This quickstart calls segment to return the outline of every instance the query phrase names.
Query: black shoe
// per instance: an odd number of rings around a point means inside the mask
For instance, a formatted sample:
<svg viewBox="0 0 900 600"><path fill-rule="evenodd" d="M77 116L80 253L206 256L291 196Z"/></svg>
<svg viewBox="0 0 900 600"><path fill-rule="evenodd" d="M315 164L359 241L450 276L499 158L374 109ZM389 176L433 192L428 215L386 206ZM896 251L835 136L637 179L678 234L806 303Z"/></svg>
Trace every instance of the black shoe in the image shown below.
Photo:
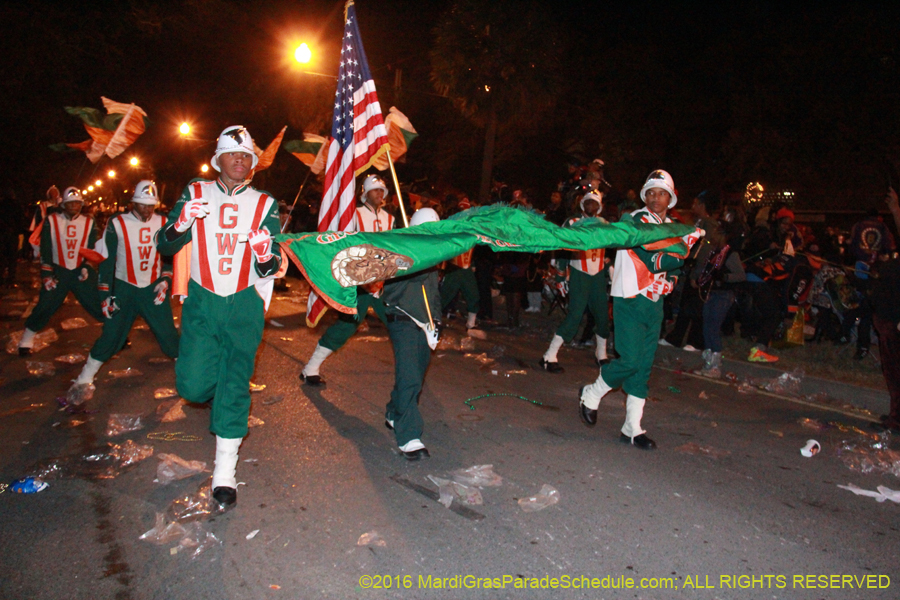
<svg viewBox="0 0 900 600"><path fill-rule="evenodd" d="M301 372L299 375L299 379L305 384L313 387L317 387L325 385L325 381L322 377L318 375L314 375L306 376Z"/></svg>
<svg viewBox="0 0 900 600"><path fill-rule="evenodd" d="M611 362L611 358L599 359L595 358L595 362L598 367L601 368L605 365Z"/></svg>
<svg viewBox="0 0 900 600"><path fill-rule="evenodd" d="M426 458L430 458L430 454L427 448L421 448L413 451L407 452L401 451L404 457L409 461L417 461Z"/></svg>
<svg viewBox="0 0 900 600"><path fill-rule="evenodd" d="M386 418L384 423L386 428L392 431L394 430L394 426L392 421Z"/></svg>
<svg viewBox="0 0 900 600"><path fill-rule="evenodd" d="M581 397L583 393L584 387L579 390L579 412L581 420L588 426L594 426L597 422L597 410L590 409L583 404Z"/></svg>
<svg viewBox="0 0 900 600"><path fill-rule="evenodd" d="M19 347L18 349L18 353L20 357L26 357L31 355L33 351L32 348Z"/></svg>
<svg viewBox="0 0 900 600"><path fill-rule="evenodd" d="M620 442L633 445L644 450L655 450L657 447L656 443L645 434L641 434L632 438L624 434L620 434Z"/></svg>
<svg viewBox="0 0 900 600"><path fill-rule="evenodd" d="M560 366L558 362L548 362L542 358L539 363L540 367L545 370L551 373L562 373L566 370Z"/></svg>
<svg viewBox="0 0 900 600"><path fill-rule="evenodd" d="M864 347L858 347L853 358L858 361L865 359L869 354L869 349Z"/></svg>
<svg viewBox="0 0 900 600"><path fill-rule="evenodd" d="M213 499L219 504L221 508L228 508L232 506L236 503L236 489L231 487L219 486L214 489L212 495Z"/></svg>

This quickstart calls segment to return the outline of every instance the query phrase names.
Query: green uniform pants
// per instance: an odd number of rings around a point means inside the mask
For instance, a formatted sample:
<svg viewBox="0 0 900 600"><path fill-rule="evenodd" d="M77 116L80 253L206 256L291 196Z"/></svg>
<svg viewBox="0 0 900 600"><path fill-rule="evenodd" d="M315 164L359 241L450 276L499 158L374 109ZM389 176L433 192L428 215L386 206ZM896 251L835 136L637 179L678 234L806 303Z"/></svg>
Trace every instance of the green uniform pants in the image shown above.
<svg viewBox="0 0 900 600"><path fill-rule="evenodd" d="M365 292L360 288L357 295L357 315L349 315L341 312L338 318L324 333L317 344L333 351L340 349L355 333L365 318L369 308L372 307L376 314L382 322L386 323L385 305L381 299Z"/></svg>
<svg viewBox="0 0 900 600"><path fill-rule="evenodd" d="M444 277L440 289L442 310L446 309L448 305L452 302L459 292L461 291L467 305L467 312L472 313L478 313L480 308L480 299L477 282L474 274L471 269L464 269L460 268L455 270L447 272Z"/></svg>
<svg viewBox="0 0 900 600"><path fill-rule="evenodd" d="M176 388L180 395L190 402L201 403L212 400L210 431L223 438L241 438L247 435L250 400L249 382L254 370L255 356L262 338L264 323L264 304L255 288L251 286L231 296L222 297L210 292L191 280L188 286L189 293L182 310L182 333L179 346L179 357L175 364Z"/></svg>
<svg viewBox="0 0 900 600"><path fill-rule="evenodd" d="M583 316L587 309L592 314L595 322L594 333L604 339L609 337L608 297L607 286L607 275L604 270L595 275L588 275L575 269L569 269L569 292L568 311L565 319L555 333L569 343L576 335Z"/></svg>
<svg viewBox="0 0 900 600"><path fill-rule="evenodd" d="M414 439L421 439L424 425L418 404L431 354L425 334L414 322L406 320L388 321L387 326L393 348L395 367L395 381L390 400L386 408L385 418L394 422L394 433L398 446L402 446Z"/></svg>
<svg viewBox="0 0 900 600"><path fill-rule="evenodd" d="M174 325L171 307L168 296L165 301L158 305L154 304L156 293L152 285L140 289L122 280L117 280L114 287L116 302L120 309L109 319L104 320L102 333L90 351L91 357L101 362L106 362L123 347L135 320L139 315L145 320L164 354L172 358L178 357L179 337Z"/></svg>
<svg viewBox="0 0 900 600"><path fill-rule="evenodd" d="M29 330L37 332L45 328L52 317L62 305L70 290L82 306L91 316L101 322L105 321L100 305L100 297L97 288L97 273L92 269L88 268L89 276L84 282L77 279L81 273L81 268L70 270L57 267L53 275L59 280L55 289L49 290L41 287L38 302L33 311L26 321L25 325Z"/></svg>
<svg viewBox="0 0 900 600"><path fill-rule="evenodd" d="M621 386L625 393L645 400L648 393L648 384L658 343L660 329L663 317L663 299L654 302L641 295L631 298L613 297L613 315L616 335L615 348L620 357L601 367L601 375L606 384L615 389Z"/></svg>

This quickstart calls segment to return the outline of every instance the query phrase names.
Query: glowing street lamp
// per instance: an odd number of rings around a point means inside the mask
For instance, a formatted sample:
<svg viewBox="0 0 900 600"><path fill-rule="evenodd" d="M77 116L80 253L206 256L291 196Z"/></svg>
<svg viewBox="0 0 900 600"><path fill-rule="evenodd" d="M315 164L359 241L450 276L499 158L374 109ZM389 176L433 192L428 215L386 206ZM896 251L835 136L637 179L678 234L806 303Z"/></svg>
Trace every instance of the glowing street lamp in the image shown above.
<svg viewBox="0 0 900 600"><path fill-rule="evenodd" d="M129 162L132 167L134 167L138 166L139 162L139 159L136 157L131 157L131 160L130 158Z"/></svg>
<svg viewBox="0 0 900 600"><path fill-rule="evenodd" d="M102 184L102 180L99 179L95 181L95 186L100 187Z"/></svg>
<svg viewBox="0 0 900 600"><path fill-rule="evenodd" d="M202 173L207 173L209 169L209 167L207 164L203 164L200 169Z"/></svg>
<svg viewBox="0 0 900 600"><path fill-rule="evenodd" d="M94 190L94 186L90 185L92 186L88 186L88 191L92 192Z"/></svg>
<svg viewBox="0 0 900 600"><path fill-rule="evenodd" d="M184 122L180 125L179 129L179 133L182 135L188 135L191 131L191 127L188 123Z"/></svg>
<svg viewBox="0 0 900 600"><path fill-rule="evenodd" d="M108 171L107 176L110 178L115 178L116 174L117 173L113 170L109 170L111 171Z"/></svg>
<svg viewBox="0 0 900 600"><path fill-rule="evenodd" d="M296 61L302 64L308 64L311 60L311 51L307 43L303 43L295 49L294 57Z"/></svg>

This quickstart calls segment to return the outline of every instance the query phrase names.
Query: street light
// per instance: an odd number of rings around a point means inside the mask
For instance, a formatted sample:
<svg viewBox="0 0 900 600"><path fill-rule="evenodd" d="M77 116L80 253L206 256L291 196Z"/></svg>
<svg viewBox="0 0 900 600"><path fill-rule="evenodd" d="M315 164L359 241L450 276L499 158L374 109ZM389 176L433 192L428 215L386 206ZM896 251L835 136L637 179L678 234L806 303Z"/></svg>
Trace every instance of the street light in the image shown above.
<svg viewBox="0 0 900 600"><path fill-rule="evenodd" d="M131 157L130 161L129 162L132 167L134 167L138 166L139 162L139 159L136 157Z"/></svg>
<svg viewBox="0 0 900 600"><path fill-rule="evenodd" d="M310 62L311 58L311 51L307 43L304 42L297 47L295 51L294 56L296 61L302 64L306 64Z"/></svg>
<svg viewBox="0 0 900 600"><path fill-rule="evenodd" d="M90 185L92 186L88 186L88 191L92 192L94 190L94 186Z"/></svg>
<svg viewBox="0 0 900 600"><path fill-rule="evenodd" d="M117 173L113 170L109 170L107 174L109 178L115 178L116 174Z"/></svg>
<svg viewBox="0 0 900 600"><path fill-rule="evenodd" d="M182 135L188 135L191 131L191 127L188 123L184 122L180 125L179 129L179 133Z"/></svg>
<svg viewBox="0 0 900 600"><path fill-rule="evenodd" d="M200 169L202 173L203 172L204 173L208 172L209 168L210 167L206 164L203 164Z"/></svg>
<svg viewBox="0 0 900 600"><path fill-rule="evenodd" d="M100 187L102 184L102 180L99 179L95 181L95 186Z"/></svg>

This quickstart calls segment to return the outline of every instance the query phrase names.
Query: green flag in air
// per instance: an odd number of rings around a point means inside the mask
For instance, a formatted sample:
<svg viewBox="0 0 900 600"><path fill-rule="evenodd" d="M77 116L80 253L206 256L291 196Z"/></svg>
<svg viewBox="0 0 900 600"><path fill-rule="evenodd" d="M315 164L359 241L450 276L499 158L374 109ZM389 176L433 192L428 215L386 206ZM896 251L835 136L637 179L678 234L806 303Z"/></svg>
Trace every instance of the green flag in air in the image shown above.
<svg viewBox="0 0 900 600"><path fill-rule="evenodd" d="M333 232L276 235L275 239L303 273L317 293L339 312L356 314L356 286L410 274L429 268L465 252L477 244L490 246L493 251L512 251L532 253L561 249L584 250L603 248L627 248L652 244L652 249L684 257L688 248L680 238L695 231L695 227L681 224L606 223L585 219L568 228L559 227L533 212L496 205L464 211L447 220L426 223L410 228L380 232Z"/></svg>

